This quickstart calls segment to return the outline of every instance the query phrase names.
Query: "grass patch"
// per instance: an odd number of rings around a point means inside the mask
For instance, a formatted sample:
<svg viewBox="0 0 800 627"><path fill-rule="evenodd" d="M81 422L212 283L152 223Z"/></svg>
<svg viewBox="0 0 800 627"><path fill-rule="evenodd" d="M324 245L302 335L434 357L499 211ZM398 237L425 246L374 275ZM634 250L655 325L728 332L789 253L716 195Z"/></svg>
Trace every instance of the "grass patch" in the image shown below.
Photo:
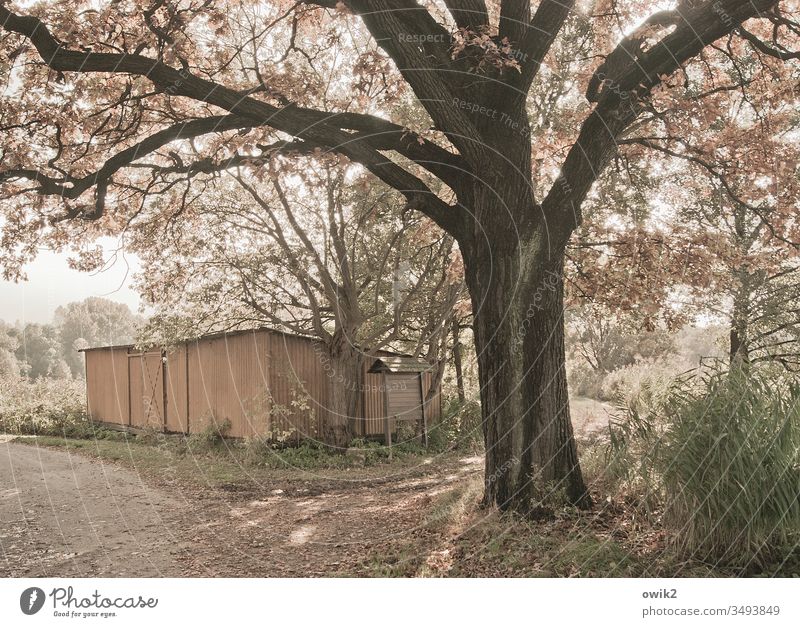
<svg viewBox="0 0 800 627"><path fill-rule="evenodd" d="M604 501L595 511L587 513L565 508L548 521L534 522L514 514L503 513L480 505L482 482L478 479L470 479L441 494L432 502L419 532L405 544L393 547L380 555L371 555L367 564L370 574L377 576L522 577L725 577L746 574L752 576L800 576L800 551L796 549L779 560L764 565L760 570L743 573L730 565L710 563L694 558L689 559L675 551L664 531L641 517L639 508L620 503Z"/></svg>
<svg viewBox="0 0 800 627"><path fill-rule="evenodd" d="M483 490L483 480L479 477L475 477L448 491L435 500L426 517L424 524L429 528L439 531L460 527L465 517L473 512L477 503L481 498Z"/></svg>
<svg viewBox="0 0 800 627"><path fill-rule="evenodd" d="M547 523L533 523L512 514L486 513L477 512L469 519L465 532L455 541L455 551L459 556L450 575L454 576L511 577L563 577L568 576L593 577L639 576L643 574L645 562L601 529L592 528L591 524L578 518L564 517Z"/></svg>
<svg viewBox="0 0 800 627"><path fill-rule="evenodd" d="M753 367L686 381L678 380L663 398L648 399L628 406L619 420L612 426L606 473L609 493L630 499L652 523L668 531L671 548L688 562L706 563L747 575L764 572L793 560L800 538L800 384Z"/></svg>
<svg viewBox="0 0 800 627"><path fill-rule="evenodd" d="M62 435L39 435L18 439L19 443L67 449L98 459L121 464L162 481L183 483L200 487L218 487L231 490L265 482L319 479L319 473L324 471L325 479L351 479L354 472L379 477L385 473L384 466L395 468L418 466L426 451L418 445L404 444L392 447L393 459L389 461L387 448L375 442L363 443L363 449L354 449L357 454L340 454L314 442L306 442L294 447L274 447L260 440L225 439L223 428L186 437L153 431L135 433L99 428L92 425L90 433L82 432L83 437L70 437Z"/></svg>
<svg viewBox="0 0 800 627"><path fill-rule="evenodd" d="M227 459L221 455L204 455L200 457L189 453L177 439L172 438L157 445L140 441L136 435L120 434L124 437L86 439L78 439L48 436L41 436L19 440L24 444L55 447L78 452L93 458L115 463L120 463L141 473L171 482L178 481L201 486L219 487L233 483L244 483L249 480L241 465L232 459Z"/></svg>

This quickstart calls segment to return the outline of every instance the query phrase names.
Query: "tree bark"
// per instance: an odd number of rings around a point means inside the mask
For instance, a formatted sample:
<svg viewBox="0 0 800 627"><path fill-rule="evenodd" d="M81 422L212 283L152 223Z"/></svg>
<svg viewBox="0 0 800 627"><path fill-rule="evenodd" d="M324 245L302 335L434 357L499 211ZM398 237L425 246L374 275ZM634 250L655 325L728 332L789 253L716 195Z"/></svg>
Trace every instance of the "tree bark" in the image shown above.
<svg viewBox="0 0 800 627"><path fill-rule="evenodd" d="M563 251L554 269L546 269L536 279L536 293L543 296L537 303L535 295L525 314L531 325L525 331L523 343L527 399L534 421L533 464L535 480L539 481L537 488L544 491L544 497L556 492L563 492L569 502L582 507L590 507L591 501L581 472L571 419L565 357L564 303L563 280Z"/></svg>
<svg viewBox="0 0 800 627"><path fill-rule="evenodd" d="M745 270L736 273L739 284L734 294L732 311L730 323L730 334L729 357L730 367L744 365L750 362L749 320L750 316L750 278Z"/></svg>
<svg viewBox="0 0 800 627"><path fill-rule="evenodd" d="M750 361L750 341L749 334L750 306L752 295L753 277L746 267L737 267L733 272L734 289L733 294L733 304L730 321L729 365L733 367L747 365ZM748 213L744 207L737 206L734 211L734 242L738 252L744 256L750 254L758 230L754 230L749 223Z"/></svg>
<svg viewBox="0 0 800 627"><path fill-rule="evenodd" d="M460 341L460 331L458 319L454 317L452 321L452 357L455 371L457 391L459 402L463 404L466 400L463 375L462 357L462 353Z"/></svg>
<svg viewBox="0 0 800 627"><path fill-rule="evenodd" d="M329 367L325 369L329 379L329 395L327 407L327 418L323 421L321 437L324 443L338 452L344 452L349 445L358 427L359 415L359 407L363 382L363 356L360 350L352 344L351 335L336 331L328 348L330 360Z"/></svg>
<svg viewBox="0 0 800 627"><path fill-rule="evenodd" d="M473 301L475 343L478 361L486 458L484 504L529 514L555 493L564 494L569 501L581 507L590 507L591 501L582 477L571 423L565 366L563 303L563 257L567 236L548 239L534 223L519 220L510 231L489 233L477 244L463 250L467 281Z"/></svg>

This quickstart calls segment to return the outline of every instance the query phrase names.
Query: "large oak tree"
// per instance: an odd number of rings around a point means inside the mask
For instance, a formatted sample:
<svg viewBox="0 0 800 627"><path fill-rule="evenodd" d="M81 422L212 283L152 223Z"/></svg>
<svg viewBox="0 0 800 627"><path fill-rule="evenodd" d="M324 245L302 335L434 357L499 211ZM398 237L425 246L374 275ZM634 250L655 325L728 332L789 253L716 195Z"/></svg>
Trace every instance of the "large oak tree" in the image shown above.
<svg viewBox="0 0 800 627"><path fill-rule="evenodd" d="M763 54L789 61L798 57L791 47L799 29L793 18L794 3L786 0L682 0L670 10L656 10L657 3L605 0L583 5L574 0L441 0L360 0L226 4L209 2L155 0L151 3L118 2L102 6L58 2L20 11L1 5L3 72L8 87L0 127L4 140L0 180L7 192L4 257L7 267L27 257L42 234L62 244L126 225L153 194L174 194L176 213L211 181L202 175L276 153L337 152L404 194L409 209L420 210L459 242L473 306L486 450L486 503L526 510L537 485L562 486L573 503L588 504L570 423L564 362L563 273L565 246L582 220L582 205L627 132L648 108L652 93L710 45L748 23L742 35ZM593 54L560 83L571 112L555 135L552 117L565 110L535 101L536 115L528 115L536 86L551 80L561 37L575 23L587 25L583 37L594 41ZM548 142L567 142L549 153L563 155L555 171L533 179L545 135ZM397 104L409 100L430 119L413 131L405 122L416 118ZM61 209L19 198L18 193L56 198Z"/></svg>

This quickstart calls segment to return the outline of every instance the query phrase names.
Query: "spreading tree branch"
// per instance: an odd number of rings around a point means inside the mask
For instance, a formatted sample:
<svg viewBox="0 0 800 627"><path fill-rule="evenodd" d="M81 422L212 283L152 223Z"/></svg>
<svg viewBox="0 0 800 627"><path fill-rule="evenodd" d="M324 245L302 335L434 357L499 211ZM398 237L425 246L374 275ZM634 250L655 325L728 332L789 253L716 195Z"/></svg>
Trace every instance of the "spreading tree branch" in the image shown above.
<svg viewBox="0 0 800 627"><path fill-rule="evenodd" d="M580 206L602 170L615 153L620 137L641 112L644 100L665 76L669 76L708 45L733 31L750 18L762 16L776 4L776 0L708 0L692 8L683 10L675 29L647 51L640 49L631 57L631 40L625 39L609 57L620 60L621 66L610 70L603 81L603 87L598 94L596 107L583 124L576 142L569 151L562 166L560 176L543 201L543 218L567 235L582 221Z"/></svg>
<svg viewBox="0 0 800 627"><path fill-rule="evenodd" d="M42 59L53 70L63 72L129 74L145 77L168 93L186 97L218 107L251 121L245 126L267 126L299 138L313 145L337 152L362 165L387 184L405 195L409 205L425 213L444 228L459 232L458 210L441 201L419 178L384 156L360 136L338 126L329 119L338 115L294 106L277 107L210 80L198 77L185 68L178 70L158 61L139 54L121 54L70 50L56 39L42 21L35 17L16 15L0 4L0 22L5 30L24 36L31 41ZM426 159L421 161L422 167L438 167L441 172L443 164L438 160L446 150L432 150L432 143L418 142L417 152L427 148ZM101 206L108 180L99 179L98 206ZM349 120L364 119L357 114L348 114L343 117ZM367 117L372 125L379 124L380 118ZM397 137L398 131L396 125L390 131ZM406 143L406 153L410 154L410 142Z"/></svg>
<svg viewBox="0 0 800 627"><path fill-rule="evenodd" d="M489 18L486 3L482 0L444 0L444 3L448 9L458 27L475 31L488 27Z"/></svg>

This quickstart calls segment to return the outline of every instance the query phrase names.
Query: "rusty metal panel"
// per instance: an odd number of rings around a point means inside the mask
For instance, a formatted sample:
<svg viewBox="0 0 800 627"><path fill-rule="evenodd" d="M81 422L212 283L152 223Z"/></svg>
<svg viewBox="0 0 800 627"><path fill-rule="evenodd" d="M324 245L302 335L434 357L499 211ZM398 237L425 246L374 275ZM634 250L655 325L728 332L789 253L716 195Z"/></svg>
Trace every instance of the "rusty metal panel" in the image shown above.
<svg viewBox="0 0 800 627"><path fill-rule="evenodd" d="M364 394L364 435L368 437L373 436L382 436L384 432L383 397L385 392L382 387L381 374L366 373L365 377ZM426 406L426 420L430 426L441 418L441 394L439 390ZM407 388L406 397L410 394L414 396L416 400L410 401L406 400L406 404L413 403L419 404L418 396L419 384L409 380L405 383ZM432 381L432 374L426 371L423 375L424 393L426 396ZM391 390L392 386L391 377L388 385ZM421 418L421 408L418 418Z"/></svg>
<svg viewBox="0 0 800 627"><path fill-rule="evenodd" d="M130 362L129 378L130 392L130 426L142 429L147 428L164 430L164 389L162 356L160 351L154 352L138 353L127 355Z"/></svg>
<svg viewBox="0 0 800 627"><path fill-rule="evenodd" d="M325 353L321 344L305 338L274 332L271 336L270 365L270 391L273 404L272 408L269 435L276 439L284 439L318 438L322 427L328 415L328 396L330 380L325 368Z"/></svg>
<svg viewBox="0 0 800 627"><path fill-rule="evenodd" d="M439 388L425 406L426 417L428 425L434 424L440 420L441 416L441 389ZM430 389L433 377L431 372L425 372L423 375L423 390L424 398L426 398Z"/></svg>
<svg viewBox="0 0 800 627"><path fill-rule="evenodd" d="M188 433L188 390L187 369L188 363L186 346L179 346L170 351L167 355L166 370L166 431L176 433Z"/></svg>
<svg viewBox="0 0 800 627"><path fill-rule="evenodd" d="M395 417L399 420L406 421L422 420L422 404L421 389L419 385L419 375L415 373L405 373L401 374L386 373L389 399L388 405L389 415Z"/></svg>
<svg viewBox="0 0 800 627"><path fill-rule="evenodd" d="M86 384L88 412L93 421L122 425L128 425L128 370L127 347L85 351L86 365Z"/></svg>
<svg viewBox="0 0 800 627"><path fill-rule="evenodd" d="M227 336L223 335L198 340L189 344L188 363L188 388L189 426L190 432L199 432L214 424L218 426L227 421L231 422L228 434L233 437L246 437L263 434L267 429L270 404L268 390L269 374L267 333L262 330Z"/></svg>
<svg viewBox="0 0 800 627"><path fill-rule="evenodd" d="M383 420L384 410L384 391L382 381L382 374L366 373L364 379L364 411L365 431L364 435L369 436L375 436L384 434L384 424Z"/></svg>

